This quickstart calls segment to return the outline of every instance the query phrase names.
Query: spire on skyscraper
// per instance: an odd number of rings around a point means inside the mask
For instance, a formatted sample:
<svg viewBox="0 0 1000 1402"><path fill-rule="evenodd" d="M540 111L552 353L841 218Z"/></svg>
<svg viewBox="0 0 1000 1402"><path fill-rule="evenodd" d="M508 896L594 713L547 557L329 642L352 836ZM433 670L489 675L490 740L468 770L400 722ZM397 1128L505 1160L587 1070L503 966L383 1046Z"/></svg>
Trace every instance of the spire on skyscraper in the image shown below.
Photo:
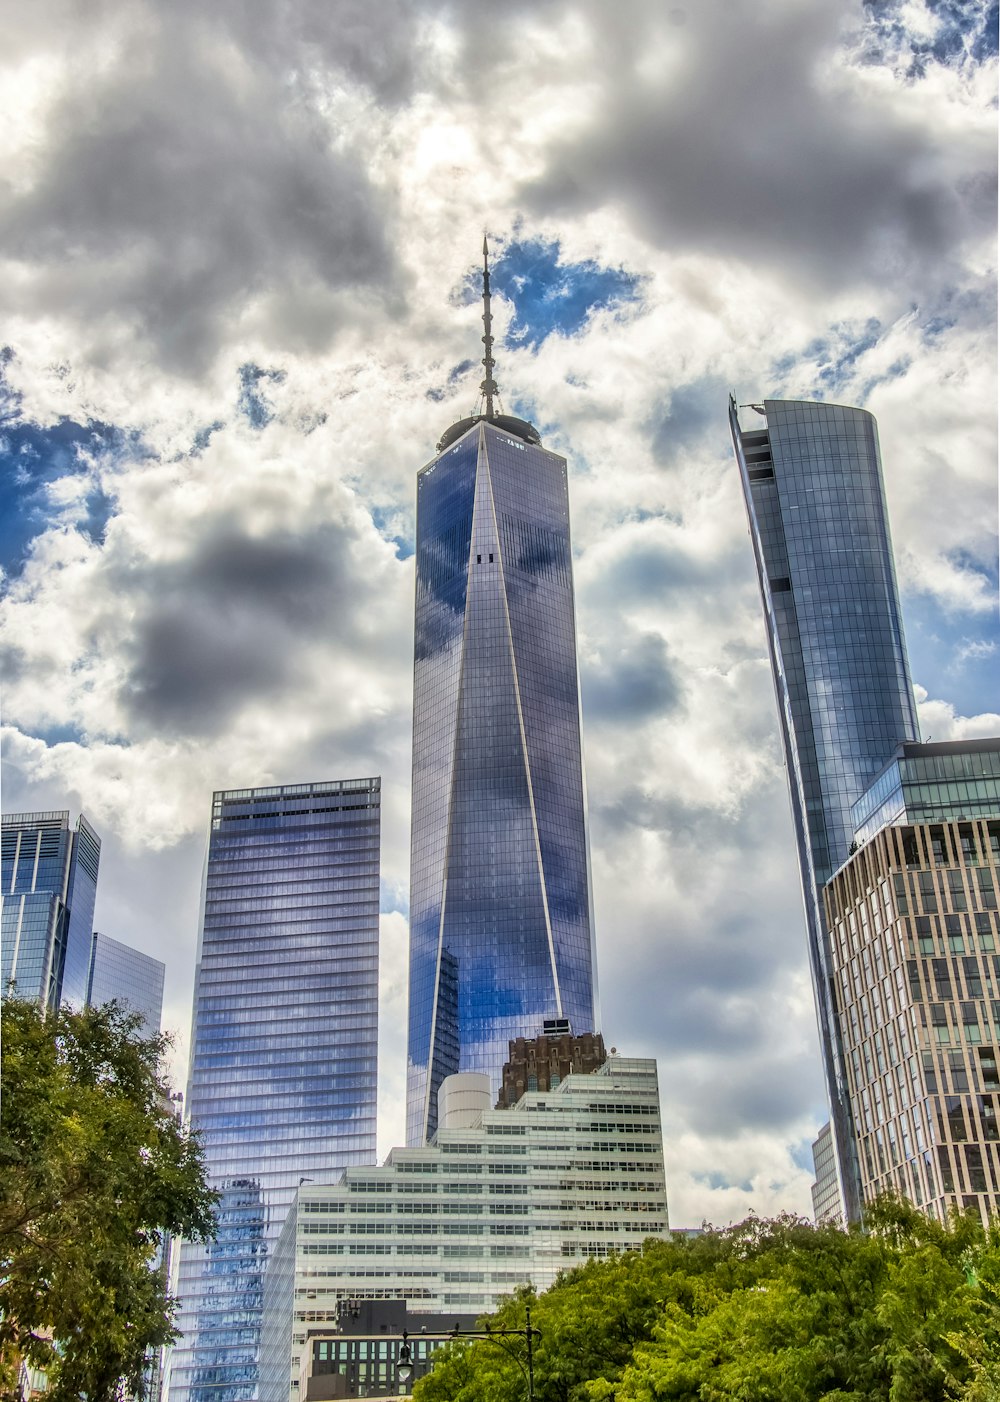
<svg viewBox="0 0 1000 1402"><path fill-rule="evenodd" d="M489 273L487 237L484 233L483 246L483 312L484 334L482 338L486 352L482 362L485 368L486 374L480 386L481 391L485 398L485 412L488 419L494 416L493 397L498 394L498 388L493 376L495 363L492 354L493 346L490 277Z"/></svg>
<svg viewBox="0 0 1000 1402"><path fill-rule="evenodd" d="M486 351L482 361L486 373L480 385L480 400L484 402L482 412L460 420L447 429L436 447L439 453L463 436L473 424L482 420L490 422L530 444L539 446L541 441L537 429L525 420L497 411L494 401L499 399L499 389L494 377L492 318L488 240L484 233L483 246L483 315L484 333L482 340Z"/></svg>

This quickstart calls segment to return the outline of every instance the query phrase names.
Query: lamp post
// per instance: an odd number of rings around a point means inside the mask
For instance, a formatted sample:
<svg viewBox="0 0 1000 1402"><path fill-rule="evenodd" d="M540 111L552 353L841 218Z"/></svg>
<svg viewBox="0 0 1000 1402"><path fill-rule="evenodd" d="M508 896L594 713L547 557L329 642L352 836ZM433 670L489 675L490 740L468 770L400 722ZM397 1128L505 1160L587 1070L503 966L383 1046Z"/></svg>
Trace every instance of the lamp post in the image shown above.
<svg viewBox="0 0 1000 1402"><path fill-rule="evenodd" d="M528 1387L528 1402L534 1402L533 1349L534 1338L541 1338L541 1330L531 1324L530 1305L525 1305L525 1325L521 1328L491 1328L487 1326L484 1330L462 1329L457 1322L455 1329L445 1334L433 1335L421 1334L422 1338L452 1339L469 1338L495 1342L512 1357L525 1374ZM412 1348L408 1341L408 1332L404 1329L402 1333L402 1340L397 1359L397 1376L403 1384L408 1381L413 1371L413 1359ZM502 1341L505 1337L518 1337L526 1340L526 1370L517 1355L511 1352Z"/></svg>

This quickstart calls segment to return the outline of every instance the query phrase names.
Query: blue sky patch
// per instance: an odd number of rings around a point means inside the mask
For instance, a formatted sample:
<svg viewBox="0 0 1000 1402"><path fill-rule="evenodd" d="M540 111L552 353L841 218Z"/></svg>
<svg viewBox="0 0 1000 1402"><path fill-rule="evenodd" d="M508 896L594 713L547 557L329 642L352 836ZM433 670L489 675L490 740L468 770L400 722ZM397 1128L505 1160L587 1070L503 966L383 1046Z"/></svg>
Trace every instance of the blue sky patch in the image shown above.
<svg viewBox="0 0 1000 1402"><path fill-rule="evenodd" d="M620 268L601 267L594 259L573 263L560 262L561 246L557 240L533 239L513 240L501 249L491 267L491 287L513 304L515 311L504 342L510 348L526 346L534 351L553 332L569 337L580 332L593 312L634 302L640 297L643 278ZM468 276L464 289L467 304L481 296L481 275L478 270Z"/></svg>
<svg viewBox="0 0 1000 1402"><path fill-rule="evenodd" d="M254 429L261 430L274 418L273 406L264 392L267 383L282 384L287 376L283 370L260 367L248 361L238 371L240 390L238 401L238 409Z"/></svg>
<svg viewBox="0 0 1000 1402"><path fill-rule="evenodd" d="M932 699L947 698L960 716L996 712L1000 693L1000 629L994 612L956 615L946 611L928 594L907 594L902 601L906 641L912 680L926 689Z"/></svg>
<svg viewBox="0 0 1000 1402"><path fill-rule="evenodd" d="M395 545L398 559L403 560L410 558L414 553L414 545L412 535L402 535L397 532L403 517L398 507L385 507L377 506L371 508L371 514L374 525L383 538Z"/></svg>
<svg viewBox="0 0 1000 1402"><path fill-rule="evenodd" d="M967 64L978 65L989 62L998 53L998 4L993 0L926 0L926 9L937 21L931 34L908 31L905 21L905 10L901 0L865 0L867 27L866 60L871 63L891 63L902 53L912 56L905 75L912 80L922 79L933 65L961 68Z"/></svg>
<svg viewBox="0 0 1000 1402"><path fill-rule="evenodd" d="M8 351L0 357L0 566L9 578L21 572L33 540L64 514L53 493L54 485L67 478L92 476L91 458L108 460L148 456L139 434L99 421L78 422L64 416L47 427L21 417L21 397L2 377L3 368L13 358ZM77 509L76 528L93 542L102 544L108 520L114 513L115 499L95 482Z"/></svg>
<svg viewBox="0 0 1000 1402"><path fill-rule="evenodd" d="M222 420L215 420L198 431L194 437L190 456L195 457L200 456L208 446L213 434L224 429L225 425Z"/></svg>

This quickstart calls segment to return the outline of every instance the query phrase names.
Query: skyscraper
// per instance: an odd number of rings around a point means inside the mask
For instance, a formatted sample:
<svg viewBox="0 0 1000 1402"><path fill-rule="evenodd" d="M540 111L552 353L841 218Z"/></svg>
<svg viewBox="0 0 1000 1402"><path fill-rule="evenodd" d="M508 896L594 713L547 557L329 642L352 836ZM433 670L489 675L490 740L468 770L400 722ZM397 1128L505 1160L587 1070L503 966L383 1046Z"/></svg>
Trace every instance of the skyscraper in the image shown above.
<svg viewBox="0 0 1000 1402"><path fill-rule="evenodd" d="M861 1199L841 1039L833 1004L831 953L822 897L824 883L848 856L853 836L851 806L902 742L918 738L917 719L901 624L875 420L866 410L819 403L768 400L752 408L764 418L743 430L736 403L730 399L730 424L745 497L766 624L806 912L807 933L840 1187L847 1217L858 1217Z"/></svg>
<svg viewBox="0 0 1000 1402"><path fill-rule="evenodd" d="M75 830L71 830L67 810L5 815L2 821L2 986L5 991L12 986L19 997L54 1009L64 1001L79 1009L86 1003L101 842L82 814Z"/></svg>
<svg viewBox="0 0 1000 1402"><path fill-rule="evenodd" d="M122 1001L132 1010L141 1014L144 1021L144 1035L150 1036L159 1032L161 1024L165 967L163 963L131 947L98 932L94 931L86 1000L89 1006L99 1006L113 1000Z"/></svg>
<svg viewBox="0 0 1000 1402"><path fill-rule="evenodd" d="M214 795L195 988L188 1112L202 1134L210 1180L223 1192L217 1238L213 1246L182 1245L179 1280L181 1339L171 1358L171 1402L236 1402L256 1398L263 1270L299 1181L336 1182L346 1166L373 1163L376 1149L380 783L378 778L219 792Z"/></svg>
<svg viewBox="0 0 1000 1402"><path fill-rule="evenodd" d="M566 461L542 447L537 431L523 420L495 412L489 274L484 268L485 412L452 425L438 445L437 456L418 474L417 507L407 1140L418 1145L435 1129L437 1089L445 1075L464 1070L488 1073L497 1091L510 1038L536 1035L547 1017L567 1018L575 1032L596 1031L596 998Z"/></svg>

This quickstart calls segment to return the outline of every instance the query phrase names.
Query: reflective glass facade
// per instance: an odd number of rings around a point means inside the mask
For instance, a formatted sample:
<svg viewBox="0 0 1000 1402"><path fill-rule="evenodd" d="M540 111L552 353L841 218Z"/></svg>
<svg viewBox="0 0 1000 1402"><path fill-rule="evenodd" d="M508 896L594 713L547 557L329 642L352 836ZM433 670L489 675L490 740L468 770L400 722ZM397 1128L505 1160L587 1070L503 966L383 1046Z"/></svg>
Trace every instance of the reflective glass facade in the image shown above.
<svg viewBox="0 0 1000 1402"><path fill-rule="evenodd" d="M735 402L730 402L730 420L747 508L766 622L805 901L809 945L835 1146L847 1214L853 1218L860 1213L860 1191L838 1025L832 1002L830 950L822 899L822 886L847 857L853 836L851 806L901 744L919 736L901 624L875 420L866 410L818 403L767 400L751 426L742 430Z"/></svg>
<svg viewBox="0 0 1000 1402"><path fill-rule="evenodd" d="M218 793L214 798L196 979L188 1111L203 1140L211 1180L224 1191L218 1237L211 1247L183 1245L180 1257L181 1341L172 1353L170 1402L239 1402L257 1397L263 1269L300 1179L334 1183L347 1166L374 1162L376 1144L380 780L366 779Z"/></svg>
<svg viewBox="0 0 1000 1402"><path fill-rule="evenodd" d="M596 1003L566 464L564 459L487 421L476 421L418 475L417 518L407 1140L421 1144L436 1128L436 1090L444 1077L457 1071L486 1072L498 1089L509 1039L537 1033L546 1017L567 1017L577 1032L596 1028Z"/></svg>
<svg viewBox="0 0 1000 1402"><path fill-rule="evenodd" d="M87 995L87 1004L97 1007L113 1000L121 1001L143 1016L146 1036L160 1032L165 968L163 963L103 934L94 932Z"/></svg>
<svg viewBox="0 0 1000 1402"><path fill-rule="evenodd" d="M86 1004L101 841L82 815L75 830L70 829L68 811L5 815L2 826L2 985L5 990L13 983L19 997L54 1008L64 1001L79 1009Z"/></svg>
<svg viewBox="0 0 1000 1402"><path fill-rule="evenodd" d="M856 842L861 845L888 823L968 820L977 817L1000 817L1000 740L978 740L905 745L851 809Z"/></svg>

